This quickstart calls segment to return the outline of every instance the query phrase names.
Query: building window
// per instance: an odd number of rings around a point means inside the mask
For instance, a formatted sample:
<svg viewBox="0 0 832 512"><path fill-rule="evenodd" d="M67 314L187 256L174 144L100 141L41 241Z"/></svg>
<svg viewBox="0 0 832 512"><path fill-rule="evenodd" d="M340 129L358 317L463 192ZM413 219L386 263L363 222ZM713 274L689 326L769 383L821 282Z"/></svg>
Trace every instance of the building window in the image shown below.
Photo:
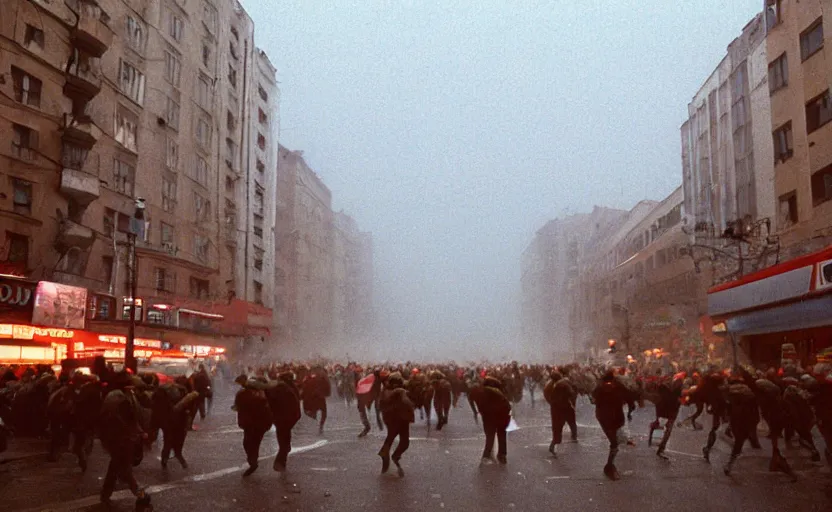
<svg viewBox="0 0 832 512"><path fill-rule="evenodd" d="M258 226L253 226L253 234L259 238L262 238L263 236L263 231L262 227Z"/></svg>
<svg viewBox="0 0 832 512"><path fill-rule="evenodd" d="M183 36L184 30L184 24L183 19L171 12L169 15L169 34L172 38L178 42L181 42Z"/></svg>
<svg viewBox="0 0 832 512"><path fill-rule="evenodd" d="M779 197L778 225L779 230L787 229L798 222L798 213L796 191L792 191Z"/></svg>
<svg viewBox="0 0 832 512"><path fill-rule="evenodd" d="M110 256L102 256L101 275L102 280L105 285L109 285L112 279L114 266L114 259ZM109 315L109 301L104 300L99 303L99 318L107 318Z"/></svg>
<svg viewBox="0 0 832 512"><path fill-rule="evenodd" d="M268 123L268 117L266 113L261 109L258 108L258 119L260 124L264 124L264 125Z"/></svg>
<svg viewBox="0 0 832 512"><path fill-rule="evenodd" d="M254 301L256 304L263 305L262 295L263 297L263 287L261 283L253 280L254 297Z"/></svg>
<svg viewBox="0 0 832 512"><path fill-rule="evenodd" d="M832 120L832 98L830 98L830 91L827 89L824 93L808 102L805 107L807 128L807 133L812 133Z"/></svg>
<svg viewBox="0 0 832 512"><path fill-rule="evenodd" d="M197 142L206 150L210 148L212 133L211 127L208 121L200 117L197 124L196 135Z"/></svg>
<svg viewBox="0 0 832 512"><path fill-rule="evenodd" d="M208 163L203 159L197 156L197 162L195 176L196 181L204 186L207 186L208 180Z"/></svg>
<svg viewBox="0 0 832 512"><path fill-rule="evenodd" d="M781 22L781 6L782 0L766 0L766 18L767 28L770 29L777 25Z"/></svg>
<svg viewBox="0 0 832 512"><path fill-rule="evenodd" d="M13 208L14 212L23 215L31 215L32 209L32 183L21 179L12 178L13 190Z"/></svg>
<svg viewBox="0 0 832 512"><path fill-rule="evenodd" d="M205 26L209 33L215 34L217 25L217 11L215 7L208 2L204 2L203 7L203 22Z"/></svg>
<svg viewBox="0 0 832 512"><path fill-rule="evenodd" d="M824 39L822 18L818 18L815 22L800 35L801 56L803 61L807 60L810 57L823 48Z"/></svg>
<svg viewBox="0 0 832 512"><path fill-rule="evenodd" d="M226 138L226 160L230 169L235 171L235 166L234 164L236 160L237 150L236 145L231 138Z"/></svg>
<svg viewBox="0 0 832 512"><path fill-rule="evenodd" d="M788 60L785 52L769 64L768 71L769 84L770 94L788 85Z"/></svg>
<svg viewBox="0 0 832 512"><path fill-rule="evenodd" d="M811 182L813 205L817 206L832 199L832 163L824 168L812 174L811 178Z"/></svg>
<svg viewBox="0 0 832 512"><path fill-rule="evenodd" d="M145 81L145 77L137 68L122 59L120 62L119 84L121 92L139 104L143 104Z"/></svg>
<svg viewBox="0 0 832 512"><path fill-rule="evenodd" d="M174 227L171 225L164 222L160 222L160 241L163 246L170 244L174 244Z"/></svg>
<svg viewBox="0 0 832 512"><path fill-rule="evenodd" d="M88 150L71 142L64 141L62 145L61 162L62 167L67 168L82 170L86 161Z"/></svg>
<svg viewBox="0 0 832 512"><path fill-rule="evenodd" d="M41 50L44 48L44 32L40 29L26 23L24 38L24 45L28 48L33 44Z"/></svg>
<svg viewBox="0 0 832 512"><path fill-rule="evenodd" d="M203 235L197 234L194 238L194 253L198 261L207 265L208 257L209 239Z"/></svg>
<svg viewBox="0 0 832 512"><path fill-rule="evenodd" d="M191 277L189 282L190 296L194 298L201 299L205 299L209 298L210 293L209 288L209 281L192 277Z"/></svg>
<svg viewBox="0 0 832 512"><path fill-rule="evenodd" d="M113 190L122 194L132 197L135 171L135 168L131 165L118 159L114 159L113 170Z"/></svg>
<svg viewBox="0 0 832 512"><path fill-rule="evenodd" d="M166 176L162 178L162 206L164 211L170 213L175 210L176 200L177 186L175 181L169 177Z"/></svg>
<svg viewBox="0 0 832 512"><path fill-rule="evenodd" d="M12 146L12 154L17 157L24 160L34 160L39 146L39 132L25 126L13 123Z"/></svg>
<svg viewBox="0 0 832 512"><path fill-rule="evenodd" d="M236 127L236 121L231 111L229 109L227 112L227 130L230 131L234 131Z"/></svg>
<svg viewBox="0 0 832 512"><path fill-rule="evenodd" d="M168 269L159 267L154 268L155 282L155 289L157 292L170 293L175 293L176 289L176 274ZM148 315L148 319L150 320L150 315Z"/></svg>
<svg viewBox="0 0 832 512"><path fill-rule="evenodd" d="M71 247L61 258L58 267L60 271L77 276L83 276L84 274L86 261L86 254L76 247Z"/></svg>
<svg viewBox="0 0 832 512"><path fill-rule="evenodd" d="M18 102L36 108L40 108L42 81L38 79L18 68L11 65L11 70L15 99Z"/></svg>
<svg viewBox="0 0 832 512"><path fill-rule="evenodd" d="M257 143L258 147L262 150L265 150L266 144L266 140L264 135L258 133Z"/></svg>
<svg viewBox="0 0 832 512"><path fill-rule="evenodd" d="M180 107L179 104L169 97L167 98L165 119L168 126L175 130L178 130L179 126Z"/></svg>
<svg viewBox="0 0 832 512"><path fill-rule="evenodd" d="M145 42L145 29L143 23L135 19L132 15L127 15L127 38L128 46L139 53L143 53Z"/></svg>
<svg viewBox="0 0 832 512"><path fill-rule="evenodd" d="M210 111L213 100L213 95L211 83L209 78L201 74L197 83L197 100L199 105L204 109Z"/></svg>
<svg viewBox="0 0 832 512"><path fill-rule="evenodd" d="M234 192L236 180L231 176L227 175L225 181L225 187L227 192Z"/></svg>
<svg viewBox="0 0 832 512"><path fill-rule="evenodd" d="M232 25L230 30L235 40L237 40L239 43L239 34L237 28L233 26Z"/></svg>
<svg viewBox="0 0 832 512"><path fill-rule="evenodd" d="M233 42L229 41L229 51L231 55L234 60L239 60L239 57L237 49Z"/></svg>
<svg viewBox="0 0 832 512"><path fill-rule="evenodd" d="M169 51L165 51L165 74L166 80L178 88L180 84L181 68L181 62L178 56Z"/></svg>
<svg viewBox="0 0 832 512"><path fill-rule="evenodd" d="M137 152L137 132L138 118L136 115L124 108L119 106L116 113L115 122L115 140L127 149L133 152Z"/></svg>
<svg viewBox="0 0 832 512"><path fill-rule="evenodd" d="M264 173L265 171L265 164L258 158L256 161L256 168L259 173Z"/></svg>
<svg viewBox="0 0 832 512"><path fill-rule="evenodd" d="M18 263L25 267L28 267L29 245L29 238L23 235L7 231L6 234L6 242L8 247L8 251L6 261L10 263Z"/></svg>
<svg viewBox="0 0 832 512"><path fill-rule="evenodd" d="M263 190L259 190L259 185L257 190L255 190L254 201L253 209L256 214L262 216L264 211L264 194Z"/></svg>
<svg viewBox="0 0 832 512"><path fill-rule="evenodd" d="M210 214L210 202L206 198L199 194L195 192L194 195L194 215L196 221L202 221L207 220Z"/></svg>
<svg viewBox="0 0 832 512"><path fill-rule="evenodd" d="M232 86L236 89L237 83L237 73L236 69L233 68L229 62L228 71L228 79Z"/></svg>
<svg viewBox="0 0 832 512"><path fill-rule="evenodd" d="M204 42L202 44L202 50L201 52L203 65L206 69L213 70L213 66L211 64L211 47L208 43Z"/></svg>
<svg viewBox="0 0 832 512"><path fill-rule="evenodd" d="M102 230L105 235L109 237L112 236L115 230L115 223L116 213L113 209L106 208L103 218Z"/></svg>
<svg viewBox="0 0 832 512"><path fill-rule="evenodd" d="M166 138L166 164L167 168L173 170L177 170L179 165L179 146L175 140L171 138Z"/></svg>
<svg viewBox="0 0 832 512"><path fill-rule="evenodd" d="M258 86L258 93L260 97L264 102L268 102L268 95L264 88L262 86Z"/></svg>
<svg viewBox="0 0 832 512"><path fill-rule="evenodd" d="M791 120L784 125L773 132L773 137L775 160L775 164L778 162L784 162L793 156L793 137Z"/></svg>

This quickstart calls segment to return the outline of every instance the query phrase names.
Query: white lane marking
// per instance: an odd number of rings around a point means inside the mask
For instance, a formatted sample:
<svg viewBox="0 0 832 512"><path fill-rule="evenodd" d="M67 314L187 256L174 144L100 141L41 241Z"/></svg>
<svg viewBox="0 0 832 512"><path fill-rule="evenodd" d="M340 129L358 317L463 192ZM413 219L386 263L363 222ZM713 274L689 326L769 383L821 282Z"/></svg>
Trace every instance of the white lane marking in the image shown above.
<svg viewBox="0 0 832 512"><path fill-rule="evenodd" d="M675 450L665 449L665 452L668 453L680 455L683 455L695 458L704 458L702 454L696 455L698 454L693 454L685 452L677 451Z"/></svg>
<svg viewBox="0 0 832 512"><path fill-rule="evenodd" d="M543 479L546 481L550 480L563 479L569 479L572 477L568 476L550 476Z"/></svg>
<svg viewBox="0 0 832 512"><path fill-rule="evenodd" d="M334 471L338 471L338 468L330 467L326 467L320 468L312 467L314 468L309 468L309 470L314 471L330 472Z"/></svg>
<svg viewBox="0 0 832 512"><path fill-rule="evenodd" d="M246 464L202 474L187 476L176 482L148 486L145 490L150 495L181 487L188 482L202 482L222 477L245 469L249 466ZM95 495L71 501L50 504L29 509L22 512L67 512L95 505L100 502L99 496ZM293 448L289 456L319 448L329 444L325 439L312 444ZM130 490L122 490L114 493L111 497L111 501L115 502L134 498ZM260 457L259 461L274 458L276 454Z"/></svg>

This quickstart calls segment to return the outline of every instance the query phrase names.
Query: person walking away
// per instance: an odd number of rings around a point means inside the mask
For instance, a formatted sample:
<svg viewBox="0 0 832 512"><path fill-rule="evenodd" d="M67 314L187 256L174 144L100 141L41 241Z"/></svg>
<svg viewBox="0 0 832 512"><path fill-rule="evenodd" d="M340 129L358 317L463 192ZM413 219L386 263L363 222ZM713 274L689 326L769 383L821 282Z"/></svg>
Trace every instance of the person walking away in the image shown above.
<svg viewBox="0 0 832 512"><path fill-rule="evenodd" d="M132 375L124 371L112 376L111 389L104 399L99 420L99 436L103 447L109 453L110 459L100 495L101 503L109 504L117 479L127 484L131 492L136 498L136 510L149 506L150 498L139 486L133 474L132 467L139 464L143 455L141 442L145 433L141 424L143 414L133 391Z"/></svg>
<svg viewBox="0 0 832 512"><path fill-rule="evenodd" d="M544 388L544 397L550 407L550 413L552 425L552 440L549 447L549 451L553 456L557 457L557 446L562 443L562 432L566 423L569 422L572 429L573 440L577 440L576 425L573 429L575 422L575 409L573 401L577 394L568 379L564 378L560 372L555 371L550 375L550 379Z"/></svg>
<svg viewBox="0 0 832 512"><path fill-rule="evenodd" d="M318 410L322 413L319 425L319 433L322 434L327 417L327 399L331 394L331 386L328 375L324 369L320 367L313 368L312 372L303 380L301 395L304 414L317 421Z"/></svg>
<svg viewBox="0 0 832 512"><path fill-rule="evenodd" d="M497 459L502 464L507 464L506 430L511 420L511 405L503 390L502 383L498 379L489 376L485 378L482 386L472 391L474 400L482 418L483 429L486 437L485 445L482 457L484 461L493 460L493 447L496 436L498 444L498 452Z"/></svg>
<svg viewBox="0 0 832 512"><path fill-rule="evenodd" d="M237 412L237 419L238 425L243 431L243 446L249 467L243 474L243 478L249 476L258 469L259 451L264 435L270 430L273 420L266 395L264 390L247 387L248 379L245 375L241 375L234 381L242 387L236 394L232 409Z"/></svg>
<svg viewBox="0 0 832 512"><path fill-rule="evenodd" d="M297 423L301 417L301 412L299 392L295 384L293 372L285 372L280 374L277 381L265 385L265 392L275 427L278 444L278 451L272 468L276 471L285 471L288 456L291 451L291 439L292 429Z"/></svg>
<svg viewBox="0 0 832 512"><path fill-rule="evenodd" d="M610 480L618 480L620 476L615 465L615 459L619 449L618 432L626 423L623 408L629 402L628 391L615 377L614 373L610 370L605 373L593 393L593 398L596 408L596 418L609 442L609 450L608 459L603 472Z"/></svg>
<svg viewBox="0 0 832 512"><path fill-rule="evenodd" d="M390 459L390 450L395 439L399 438L398 444L392 455L392 460L397 467L399 476L403 478L404 472L400 464L400 459L410 445L410 424L415 422L414 404L408 397L401 374L396 372L388 377L385 388L382 392L379 405L384 423L387 429L387 436L378 454L382 459L382 473L386 473L389 469Z"/></svg>

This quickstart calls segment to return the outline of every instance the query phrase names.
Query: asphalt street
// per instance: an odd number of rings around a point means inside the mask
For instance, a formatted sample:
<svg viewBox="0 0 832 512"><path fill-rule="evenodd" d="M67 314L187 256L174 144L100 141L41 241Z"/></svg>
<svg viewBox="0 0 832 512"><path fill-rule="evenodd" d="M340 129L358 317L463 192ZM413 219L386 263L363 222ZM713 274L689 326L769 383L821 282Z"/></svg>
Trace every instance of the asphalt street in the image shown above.
<svg viewBox="0 0 832 512"><path fill-rule="evenodd" d="M480 458L484 438L463 397L443 432L429 431L419 417L411 432L412 442L402 461L406 476L399 478L394 469L382 476L377 452L385 435L375 429L364 440L356 437L361 428L357 410L332 399L326 431L320 436L313 420L305 416L295 429L288 471L276 474L270 466L277 448L273 433L268 434L261 450L261 468L250 477L242 478L245 465L241 430L237 429L230 391L215 402L213 412L188 437L184 452L190 466L186 471L173 459L166 470L161 470L158 445L135 471L141 485L148 487L156 511L211 511L234 510L259 511L420 511L441 509L455 511L619 510L658 511L742 510L747 511L832 511L832 475L828 467L810 461L809 454L795 445L784 451L800 479L794 484L783 474L767 472L770 443L763 439L763 451L747 448L730 478L721 472L730 450L727 438L722 435L708 465L700 454L708 432L676 427L667 450L672 460L661 460L647 444L648 423L654 418L652 406L637 411L629 427L637 446L622 448L617 463L622 479L612 483L602 475L608 445L594 419L592 405L582 401L579 405L579 442L563 445L557 460L547 452L550 430L547 406L539 401L534 410L526 400L515 408L518 430L508 434L508 465L482 464ZM97 444L87 472L82 474L69 453L53 464L45 461L45 442L15 439L6 454L0 454L0 510L48 511L106 510L97 500L106 467L106 456ZM125 489L114 494L113 510L133 510L133 497Z"/></svg>

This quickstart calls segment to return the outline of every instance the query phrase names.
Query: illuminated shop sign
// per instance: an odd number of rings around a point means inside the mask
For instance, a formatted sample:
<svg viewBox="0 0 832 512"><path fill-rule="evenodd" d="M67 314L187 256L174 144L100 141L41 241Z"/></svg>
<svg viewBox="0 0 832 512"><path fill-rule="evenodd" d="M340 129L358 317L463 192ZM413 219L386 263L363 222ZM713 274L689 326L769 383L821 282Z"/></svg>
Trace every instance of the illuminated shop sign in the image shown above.
<svg viewBox="0 0 832 512"><path fill-rule="evenodd" d="M74 331L60 328L44 328L26 325L12 324L0 324L0 338L8 338L26 340L34 340L36 336L46 338L69 339L74 337Z"/></svg>

